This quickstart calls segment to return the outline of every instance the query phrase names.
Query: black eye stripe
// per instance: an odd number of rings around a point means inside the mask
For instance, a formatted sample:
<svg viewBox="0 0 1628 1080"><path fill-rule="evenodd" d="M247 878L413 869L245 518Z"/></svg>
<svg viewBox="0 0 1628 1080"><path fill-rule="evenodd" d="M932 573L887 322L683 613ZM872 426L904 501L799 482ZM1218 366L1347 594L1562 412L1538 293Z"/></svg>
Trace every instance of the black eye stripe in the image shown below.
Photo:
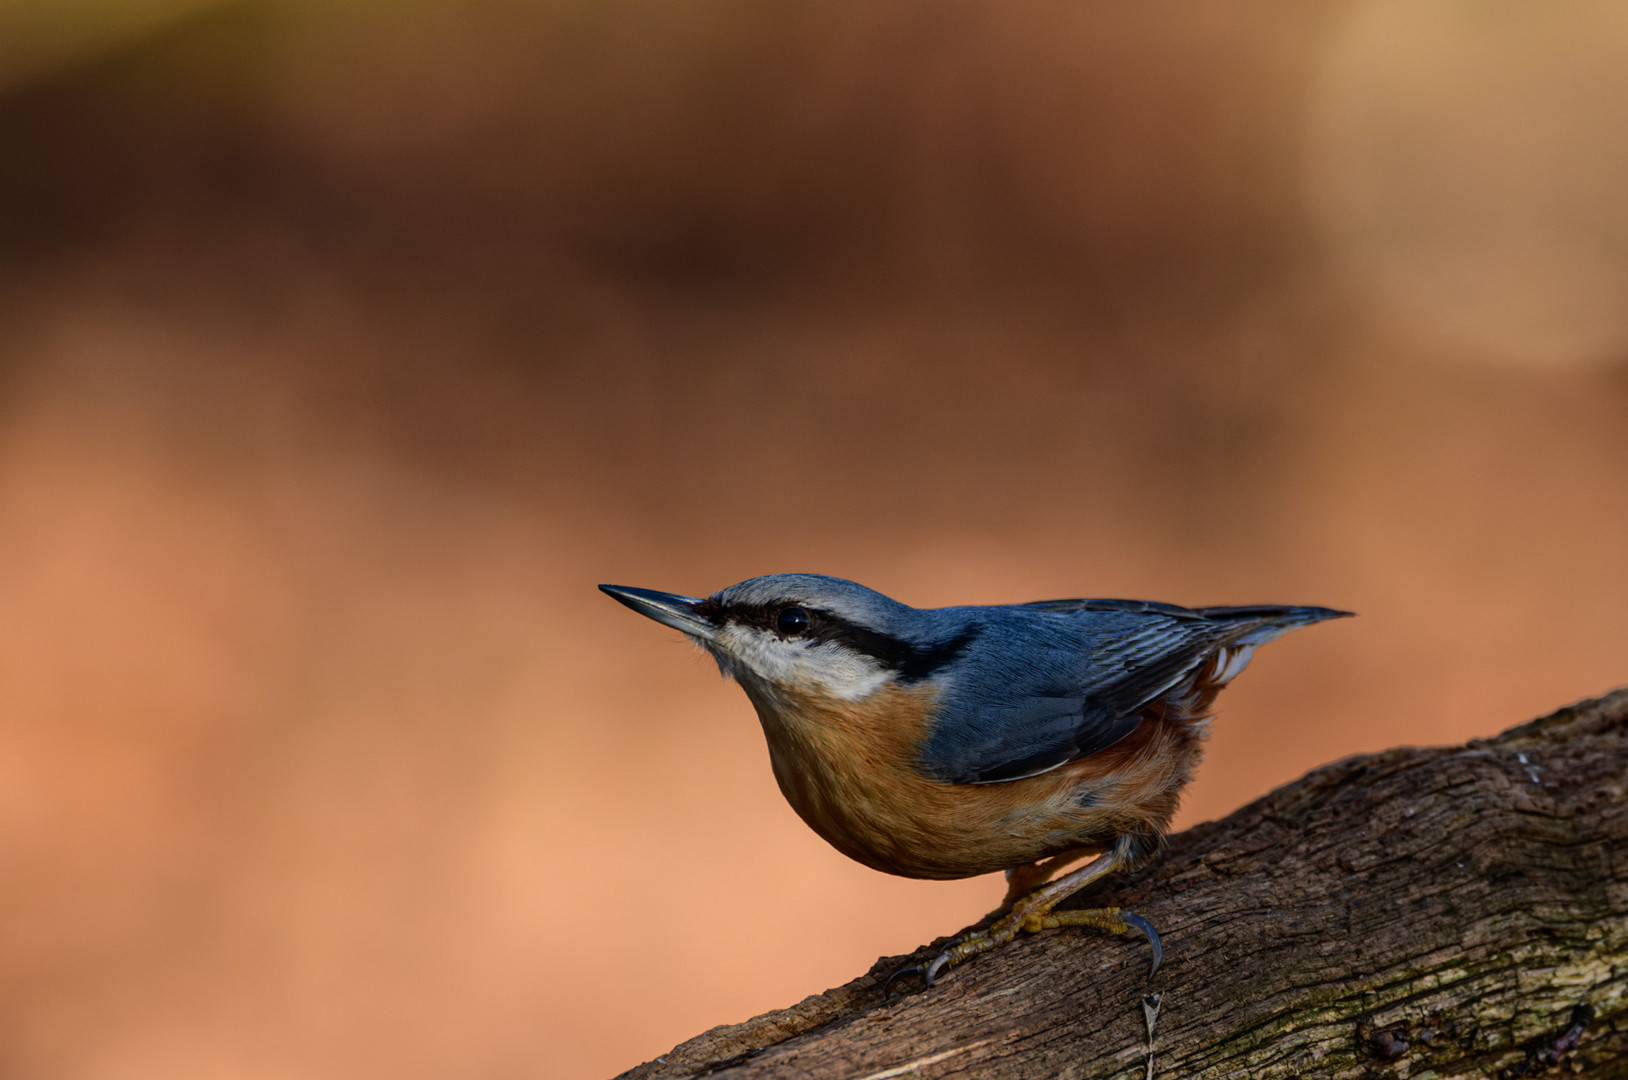
<svg viewBox="0 0 1628 1080"><path fill-rule="evenodd" d="M885 669L894 672L902 682L914 682L930 677L965 653L983 628L975 622L953 638L939 642L917 645L854 623L837 614L812 606L793 602L747 605L724 605L710 599L700 606L698 613L716 622L731 622L786 637L779 625L780 616L789 608L801 610L809 620L806 629L794 635L795 640L819 643L839 643L874 659Z"/></svg>
<svg viewBox="0 0 1628 1080"><path fill-rule="evenodd" d="M709 599L698 608L698 612L710 620L721 623L732 623L779 634L779 620L783 612L793 609L803 612L807 620L807 628L798 636L825 640L833 625L843 621L838 617L817 608L789 602L770 604L740 605L723 605Z"/></svg>

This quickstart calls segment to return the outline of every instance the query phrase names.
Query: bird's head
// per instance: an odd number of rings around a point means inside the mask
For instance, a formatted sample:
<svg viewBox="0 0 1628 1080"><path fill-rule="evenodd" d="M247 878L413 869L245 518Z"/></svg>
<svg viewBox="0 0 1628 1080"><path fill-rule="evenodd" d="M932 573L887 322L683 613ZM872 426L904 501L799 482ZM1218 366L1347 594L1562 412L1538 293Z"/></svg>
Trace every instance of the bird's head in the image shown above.
<svg viewBox="0 0 1628 1080"><path fill-rule="evenodd" d="M738 680L753 698L811 696L855 702L894 682L918 682L937 672L967 648L971 637L944 639L941 613L918 610L851 581L821 575L788 573L752 578L703 599L625 586L601 585L601 590L639 613L681 631L714 656L724 674Z"/></svg>

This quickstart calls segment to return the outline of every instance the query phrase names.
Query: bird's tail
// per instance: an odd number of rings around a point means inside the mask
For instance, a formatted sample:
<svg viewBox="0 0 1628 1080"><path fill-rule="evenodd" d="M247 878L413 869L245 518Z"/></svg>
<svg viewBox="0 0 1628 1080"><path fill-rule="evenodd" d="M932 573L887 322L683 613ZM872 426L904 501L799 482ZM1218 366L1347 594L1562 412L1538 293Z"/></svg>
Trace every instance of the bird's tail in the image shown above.
<svg viewBox="0 0 1628 1080"><path fill-rule="evenodd" d="M1216 622L1236 625L1240 633L1230 641L1236 645L1259 646L1293 630L1330 619L1354 616L1353 612L1319 607L1270 605L1208 607L1196 609L1199 614Z"/></svg>
<svg viewBox="0 0 1628 1080"><path fill-rule="evenodd" d="M1235 628L1211 655L1209 664L1198 680L1200 684L1219 690L1245 669L1258 647L1296 629L1330 619L1353 616L1353 612L1310 606L1251 605L1212 607L1196 609L1204 618Z"/></svg>

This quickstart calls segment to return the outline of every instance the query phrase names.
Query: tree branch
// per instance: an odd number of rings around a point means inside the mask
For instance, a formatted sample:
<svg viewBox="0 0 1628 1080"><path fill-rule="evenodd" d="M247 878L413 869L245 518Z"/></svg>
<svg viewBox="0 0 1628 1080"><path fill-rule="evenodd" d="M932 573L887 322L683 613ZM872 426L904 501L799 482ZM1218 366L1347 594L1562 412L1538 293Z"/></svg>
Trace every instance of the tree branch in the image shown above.
<svg viewBox="0 0 1628 1080"><path fill-rule="evenodd" d="M1146 916L1165 934L1166 964L1149 985L1146 943L1075 930L1044 932L952 970L930 991L915 982L884 1000L879 986L895 968L933 955L935 947L878 961L866 976L739 1025L718 1027L623 1075L629 1080L681 1077L939 1077L1290 1078L1628 1076L1628 688L1459 748L1393 750L1328 764L1219 821L1178 833L1162 863L1095 889L1076 905L1122 904ZM1159 993L1151 1075L1144 998Z"/></svg>

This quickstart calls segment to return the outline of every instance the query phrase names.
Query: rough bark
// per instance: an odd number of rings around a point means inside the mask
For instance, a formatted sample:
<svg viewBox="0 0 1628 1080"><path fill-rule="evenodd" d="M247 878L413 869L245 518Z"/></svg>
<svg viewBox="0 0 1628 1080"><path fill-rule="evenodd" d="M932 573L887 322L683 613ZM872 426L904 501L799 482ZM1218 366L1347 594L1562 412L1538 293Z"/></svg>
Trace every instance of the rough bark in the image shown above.
<svg viewBox="0 0 1628 1080"><path fill-rule="evenodd" d="M1174 836L1164 861L1127 878L1105 882L1077 906L1118 903L1146 915L1165 934L1165 966L1149 981L1147 944L1082 930L1046 931L950 971L929 991L914 980L884 999L880 985L890 972L936 951L880 959L868 973L836 989L737 1025L716 1028L623 1075L630 1080L699 1076L730 1077L1107 1077L1141 1080L1149 1075L1144 996L1159 993L1152 1075L1163 1078L1628 1077L1628 688L1462 747L1393 750L1324 766L1229 816Z"/></svg>

